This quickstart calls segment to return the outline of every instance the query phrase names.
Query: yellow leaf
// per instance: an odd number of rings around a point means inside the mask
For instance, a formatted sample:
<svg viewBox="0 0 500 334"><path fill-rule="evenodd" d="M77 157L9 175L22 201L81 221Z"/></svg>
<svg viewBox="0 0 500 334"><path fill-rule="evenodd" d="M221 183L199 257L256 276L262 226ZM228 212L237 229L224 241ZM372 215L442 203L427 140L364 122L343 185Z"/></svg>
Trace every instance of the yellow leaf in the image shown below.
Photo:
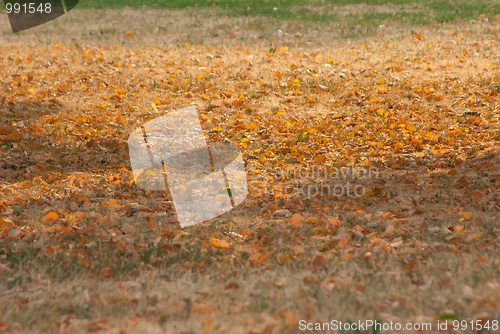
<svg viewBox="0 0 500 334"><path fill-rule="evenodd" d="M288 50L288 47L284 46L282 47L281 47L278 53L281 54L285 52L288 52L289 48Z"/></svg>
<svg viewBox="0 0 500 334"><path fill-rule="evenodd" d="M244 138L239 144L239 145L245 147L243 148L247 148L250 141L248 138Z"/></svg>
<svg viewBox="0 0 500 334"><path fill-rule="evenodd" d="M463 212L462 211L461 216L464 220L468 221L472 220L472 219L474 215L472 212Z"/></svg>
<svg viewBox="0 0 500 334"><path fill-rule="evenodd" d="M204 334L208 334L212 332L213 332L214 326L213 322L212 321L207 319L207 320L204 321L203 326L203 332Z"/></svg>
<svg viewBox="0 0 500 334"><path fill-rule="evenodd" d="M384 86L379 86L376 88L376 92L380 94L386 94L388 93L388 89Z"/></svg>
<svg viewBox="0 0 500 334"><path fill-rule="evenodd" d="M476 233L471 233L468 237L468 239L471 239L473 241L478 241L482 238L483 232L474 232Z"/></svg>

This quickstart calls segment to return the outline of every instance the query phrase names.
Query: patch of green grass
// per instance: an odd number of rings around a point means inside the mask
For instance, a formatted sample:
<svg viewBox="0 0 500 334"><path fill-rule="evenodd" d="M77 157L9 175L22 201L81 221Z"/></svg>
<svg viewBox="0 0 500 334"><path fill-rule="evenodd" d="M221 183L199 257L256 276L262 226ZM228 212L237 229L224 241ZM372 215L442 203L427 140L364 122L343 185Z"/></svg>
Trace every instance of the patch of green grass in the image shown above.
<svg viewBox="0 0 500 334"><path fill-rule="evenodd" d="M375 6L392 5L396 6L396 12L383 13L372 12L366 13L361 13L361 21L356 13L351 13L348 18L355 18L352 22L362 23L369 26L384 24L384 21L390 20L401 23L418 24L426 24L433 21L442 22L449 22L457 20L468 20L475 19L482 14L495 15L500 13L500 4L493 1L440 1L426 0L417 2L413 0L304 0L300 1L294 0L258 0L254 1L240 0L158 0L153 3L148 0L85 0L80 2L77 8L118 8L126 6L138 9L143 8L183 9L192 8L217 8L223 15L234 16L263 17L292 21L327 22L338 22L344 20L336 13L336 9L349 5L368 5ZM405 5L412 10L407 12L398 10L397 6Z"/></svg>

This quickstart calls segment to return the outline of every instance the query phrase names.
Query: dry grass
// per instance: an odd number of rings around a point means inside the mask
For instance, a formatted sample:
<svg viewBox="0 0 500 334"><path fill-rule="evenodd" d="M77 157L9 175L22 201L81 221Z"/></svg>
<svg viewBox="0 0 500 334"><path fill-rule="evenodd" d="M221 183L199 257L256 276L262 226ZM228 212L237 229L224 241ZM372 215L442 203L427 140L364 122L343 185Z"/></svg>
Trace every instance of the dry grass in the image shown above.
<svg viewBox="0 0 500 334"><path fill-rule="evenodd" d="M73 11L56 22L16 35L6 35L6 15L0 16L3 36L0 47L0 125L21 135L12 139L0 136L0 162L26 167L22 174L11 168L0 169L0 216L24 228L18 235L0 238L0 330L23 333L73 333L99 331L117 333L298 333L298 320L320 322L371 319L399 322L430 322L435 326L440 315L454 314L461 319L499 319L500 291L498 250L499 216L498 142L499 92L498 64L499 28L490 23L421 27L384 27L369 38L338 39L338 27L269 22L266 30L246 29L253 19L229 19L196 12L124 11ZM273 169L312 164L317 155L325 154L331 167L359 166L364 160L379 168L381 178L362 181L369 192L363 198L288 198L279 194L251 194L242 206L216 220L181 230L164 216L172 216L172 206L166 194L139 191L130 183L126 139L137 125L156 117L149 104L158 98L160 114L196 102L210 139L252 140L245 153L249 183L279 183L271 178ZM288 217L276 218L269 204L301 214L304 222L295 226ZM406 142L398 127L414 124L413 138L422 145ZM53 225L41 220L47 210L57 211L60 217ZM232 247L218 250L210 241L211 237L227 240ZM342 228L321 223L321 217L339 218ZM333 238L349 231L349 242L341 243ZM16 130L11 121L23 122L27 131ZM127 91L118 100L108 99L120 89ZM305 145L297 141L298 134L309 138ZM388 88L388 94L377 93L378 86ZM464 135L453 135L448 131L459 128ZM21 205L21 215L14 214L14 205ZM137 233L123 227L125 223L135 226ZM248 95L239 107L239 94ZM231 89L231 98L220 94ZM220 135L209 131L220 126Z"/></svg>

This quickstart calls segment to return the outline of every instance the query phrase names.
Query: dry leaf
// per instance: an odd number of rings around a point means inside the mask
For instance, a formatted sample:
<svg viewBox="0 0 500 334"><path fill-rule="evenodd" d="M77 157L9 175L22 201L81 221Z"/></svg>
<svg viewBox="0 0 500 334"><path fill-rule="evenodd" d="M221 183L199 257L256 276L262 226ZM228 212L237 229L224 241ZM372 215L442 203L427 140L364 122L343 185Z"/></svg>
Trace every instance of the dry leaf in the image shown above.
<svg viewBox="0 0 500 334"><path fill-rule="evenodd" d="M472 220L472 219L474 215L472 212L463 212L462 211L461 216L465 221L469 221Z"/></svg>
<svg viewBox="0 0 500 334"><path fill-rule="evenodd" d="M229 243L223 240L220 240L215 238L211 238L210 241L214 246L221 248L228 248L230 247Z"/></svg>
<svg viewBox="0 0 500 334"><path fill-rule="evenodd" d="M54 211L50 211L44 215L42 219L42 221L46 224L52 224L59 219L59 215L55 212Z"/></svg>

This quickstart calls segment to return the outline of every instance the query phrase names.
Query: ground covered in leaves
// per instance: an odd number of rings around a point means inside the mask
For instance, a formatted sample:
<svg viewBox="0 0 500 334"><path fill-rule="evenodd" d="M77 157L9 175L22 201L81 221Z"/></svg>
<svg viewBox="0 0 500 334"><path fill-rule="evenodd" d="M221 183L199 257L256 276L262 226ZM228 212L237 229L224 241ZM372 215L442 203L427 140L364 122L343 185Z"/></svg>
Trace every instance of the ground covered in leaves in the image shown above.
<svg viewBox="0 0 500 334"><path fill-rule="evenodd" d="M500 31L494 19L483 16L474 23L413 29L384 27L371 38L340 40L331 35L291 25L273 37L271 45L250 37L240 38L248 27L235 19L228 44L216 39L199 45L180 41L158 46L129 30L115 32L116 43L89 36L76 42L59 42L54 35L37 44L29 33L0 42L0 332L221 333L299 333L299 321L322 322L368 319L398 322L430 322L434 329L439 319L500 321L499 240L499 155ZM180 230L169 193L138 190L131 175L127 143L130 132L155 117L195 103L208 141L228 140L239 144L245 158L250 194L241 206L211 221Z"/></svg>

